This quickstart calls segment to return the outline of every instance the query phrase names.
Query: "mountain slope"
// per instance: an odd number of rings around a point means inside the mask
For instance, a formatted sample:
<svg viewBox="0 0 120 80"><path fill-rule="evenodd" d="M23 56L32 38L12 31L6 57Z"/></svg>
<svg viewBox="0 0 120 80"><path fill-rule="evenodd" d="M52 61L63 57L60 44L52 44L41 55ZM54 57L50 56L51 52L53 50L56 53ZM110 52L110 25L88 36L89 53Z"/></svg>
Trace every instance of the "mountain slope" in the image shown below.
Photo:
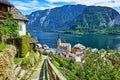
<svg viewBox="0 0 120 80"><path fill-rule="evenodd" d="M79 23L79 25L84 26L111 26L115 25L114 19L116 19L119 15L119 13L113 9L108 7L104 7L94 6L90 6L86 8L85 8L84 12L79 16L76 22L77 23Z"/></svg>
<svg viewBox="0 0 120 80"><path fill-rule="evenodd" d="M79 15L76 19L73 26L71 26L69 30L76 31L84 33L99 32L101 33L102 31L104 34L104 31L111 32L108 30L115 30L120 29L120 20L119 22L120 18L120 15L117 11L113 9L108 7L93 6L89 6L85 8L82 14Z"/></svg>
<svg viewBox="0 0 120 80"><path fill-rule="evenodd" d="M63 31L67 30L67 32L75 31L84 33L99 32L110 32L108 31L116 32L120 32L120 15L117 11L113 9L108 7L94 6L77 5L66 5L62 7L59 7L51 9L41 10L34 12L29 15L27 15L27 17L29 20L28 24L27 25L27 29L31 31L35 30L38 31L57 31L61 30Z"/></svg>
<svg viewBox="0 0 120 80"><path fill-rule="evenodd" d="M33 30L48 31L55 31L56 29L59 30L65 30L69 28L69 26L70 26L72 25L74 20L78 15L82 14L82 13L86 6L84 5L66 5L62 7L53 8L53 9L42 10L34 12L31 14L26 16L29 20L29 21L27 25L27 29L29 30Z"/></svg>

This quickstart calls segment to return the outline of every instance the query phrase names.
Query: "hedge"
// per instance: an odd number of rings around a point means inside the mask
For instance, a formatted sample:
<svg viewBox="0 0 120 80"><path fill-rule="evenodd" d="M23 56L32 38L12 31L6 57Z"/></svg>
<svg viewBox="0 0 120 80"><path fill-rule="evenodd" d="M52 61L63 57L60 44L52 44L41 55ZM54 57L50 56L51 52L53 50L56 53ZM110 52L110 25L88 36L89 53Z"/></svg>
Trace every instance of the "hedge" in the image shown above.
<svg viewBox="0 0 120 80"><path fill-rule="evenodd" d="M29 50L29 36L27 35L23 36L20 36L15 38L15 44L18 50L18 56L22 58L23 57L25 57Z"/></svg>

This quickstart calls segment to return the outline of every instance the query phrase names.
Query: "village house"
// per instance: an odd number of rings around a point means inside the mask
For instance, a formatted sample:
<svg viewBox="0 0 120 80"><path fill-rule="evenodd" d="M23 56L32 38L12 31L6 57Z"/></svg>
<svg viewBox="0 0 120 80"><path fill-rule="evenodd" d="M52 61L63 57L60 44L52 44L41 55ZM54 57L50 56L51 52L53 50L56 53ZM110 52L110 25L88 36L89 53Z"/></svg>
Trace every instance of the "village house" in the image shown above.
<svg viewBox="0 0 120 80"><path fill-rule="evenodd" d="M19 27L19 35L21 36L22 35L26 35L26 23L28 20L15 6L14 8L14 4L13 6L8 0L0 0L0 22L3 22L5 20L5 16L2 14L5 12L11 12L13 14L13 18L18 21Z"/></svg>
<svg viewBox="0 0 120 80"><path fill-rule="evenodd" d="M72 54L76 55L75 56L75 61L79 64L84 63L84 52L83 52L85 48L86 47L79 43L75 45L72 49Z"/></svg>

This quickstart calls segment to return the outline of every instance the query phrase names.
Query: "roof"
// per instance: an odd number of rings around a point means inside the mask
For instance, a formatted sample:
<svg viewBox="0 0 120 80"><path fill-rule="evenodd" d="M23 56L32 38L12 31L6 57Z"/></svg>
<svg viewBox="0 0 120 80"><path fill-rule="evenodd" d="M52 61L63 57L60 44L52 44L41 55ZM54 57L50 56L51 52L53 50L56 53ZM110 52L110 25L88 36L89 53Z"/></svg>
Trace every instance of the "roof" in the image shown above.
<svg viewBox="0 0 120 80"><path fill-rule="evenodd" d="M0 0L0 3L10 6L14 6L7 0Z"/></svg>
<svg viewBox="0 0 120 80"><path fill-rule="evenodd" d="M12 6L11 11L13 15L13 18L17 20L28 21L28 20L17 8L13 7Z"/></svg>
<svg viewBox="0 0 120 80"><path fill-rule="evenodd" d="M31 37L30 39L30 43L37 43L38 41L37 37Z"/></svg>
<svg viewBox="0 0 120 80"><path fill-rule="evenodd" d="M71 44L69 43L61 43L60 47L61 46L71 46Z"/></svg>
<svg viewBox="0 0 120 80"><path fill-rule="evenodd" d="M84 47L83 45L79 43L77 44L72 48L76 47L77 48L85 49L85 45Z"/></svg>
<svg viewBox="0 0 120 80"><path fill-rule="evenodd" d="M13 14L13 18L16 20L25 21L27 22L28 20L17 8L13 7L11 7L11 13ZM1 15L0 14L0 19L5 19L5 16Z"/></svg>
<svg viewBox="0 0 120 80"><path fill-rule="evenodd" d="M11 11L13 15L13 18L17 20L26 21L28 21L28 19L16 8L7 0L0 0L0 3L3 4L10 6L11 6ZM0 15L0 18L6 18L2 15Z"/></svg>

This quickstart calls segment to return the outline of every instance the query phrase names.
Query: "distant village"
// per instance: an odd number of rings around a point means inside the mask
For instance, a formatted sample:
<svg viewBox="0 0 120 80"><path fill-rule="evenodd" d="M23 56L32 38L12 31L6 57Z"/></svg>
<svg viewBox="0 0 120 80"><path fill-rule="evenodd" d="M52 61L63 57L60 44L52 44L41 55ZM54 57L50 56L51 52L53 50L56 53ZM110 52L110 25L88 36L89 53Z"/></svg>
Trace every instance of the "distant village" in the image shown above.
<svg viewBox="0 0 120 80"><path fill-rule="evenodd" d="M86 47L79 43L75 45L74 45L72 48L70 43L62 43L61 40L59 32L58 34L58 39L56 43L57 44L57 48L51 48L47 45L46 44L42 45L38 43L37 46L37 48L41 51L39 52L46 53L51 53L59 55L66 58L74 58L77 63L79 64L84 63L84 54L83 53ZM37 38L36 39L37 41Z"/></svg>

